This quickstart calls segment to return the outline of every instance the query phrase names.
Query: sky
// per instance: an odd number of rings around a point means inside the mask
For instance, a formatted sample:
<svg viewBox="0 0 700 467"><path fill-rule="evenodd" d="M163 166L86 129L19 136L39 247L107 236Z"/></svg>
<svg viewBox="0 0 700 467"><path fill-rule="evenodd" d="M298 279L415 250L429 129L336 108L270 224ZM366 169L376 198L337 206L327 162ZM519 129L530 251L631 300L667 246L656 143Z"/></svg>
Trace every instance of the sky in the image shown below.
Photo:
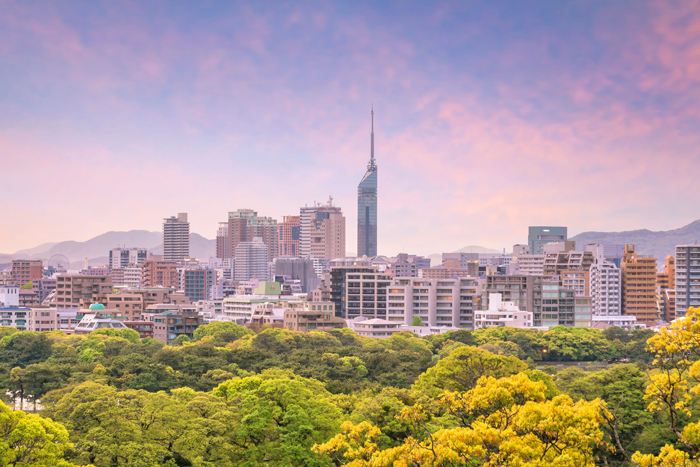
<svg viewBox="0 0 700 467"><path fill-rule="evenodd" d="M526 242L528 225L565 225L570 232L675 229L700 218L700 1L414 1L261 2L205 1L38 1L0 0L0 252L9 253L45 242L83 241L107 231L160 230L163 218L187 211L193 231L211 239L229 211L247 207L277 219L332 196L347 218L347 251L356 251L357 188L370 158L370 108L375 110L375 149L379 171L379 254L430 254L473 245L502 249Z"/></svg>

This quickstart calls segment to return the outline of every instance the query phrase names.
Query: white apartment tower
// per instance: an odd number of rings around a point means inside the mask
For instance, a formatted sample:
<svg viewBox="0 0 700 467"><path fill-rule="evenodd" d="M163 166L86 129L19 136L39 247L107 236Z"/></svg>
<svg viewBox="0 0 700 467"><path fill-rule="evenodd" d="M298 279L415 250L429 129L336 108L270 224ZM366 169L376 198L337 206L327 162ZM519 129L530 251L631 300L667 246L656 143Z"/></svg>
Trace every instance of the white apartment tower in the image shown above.
<svg viewBox="0 0 700 467"><path fill-rule="evenodd" d="M247 281L253 278L257 278L261 281L267 281L268 277L268 248L261 237L254 237L253 242L242 242L237 245L235 249L235 269L234 278L238 281Z"/></svg>
<svg viewBox="0 0 700 467"><path fill-rule="evenodd" d="M676 317L684 317L689 307L700 307L700 245L679 245L676 247L675 266L675 301Z"/></svg>
<svg viewBox="0 0 700 467"><path fill-rule="evenodd" d="M190 226L187 213L178 213L177 217L165 218L163 224L163 259L166 261L181 261L190 256L190 239L189 241Z"/></svg>
<svg viewBox="0 0 700 467"><path fill-rule="evenodd" d="M622 289L621 270L610 262L593 264L590 268L590 290L592 302L592 314L595 316L620 316L622 313Z"/></svg>

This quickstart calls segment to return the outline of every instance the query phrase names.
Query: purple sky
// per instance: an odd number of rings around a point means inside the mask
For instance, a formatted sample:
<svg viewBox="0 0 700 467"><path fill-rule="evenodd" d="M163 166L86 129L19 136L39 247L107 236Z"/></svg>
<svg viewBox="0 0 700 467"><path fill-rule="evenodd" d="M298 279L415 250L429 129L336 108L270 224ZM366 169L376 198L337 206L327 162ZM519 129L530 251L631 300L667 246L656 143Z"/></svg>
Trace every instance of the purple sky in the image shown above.
<svg viewBox="0 0 700 467"><path fill-rule="evenodd" d="M85 240L109 230L160 230L162 218L188 211L193 231L212 239L228 211L247 207L278 219L332 195L348 219L348 251L356 251L356 190L369 158L369 111L374 101L379 184L379 253L436 253L475 244L499 249L526 240L528 225L567 225L571 235L588 230L675 229L700 217L700 2L657 1L425 2L234 2L0 1L0 252L8 253L49 241Z"/></svg>

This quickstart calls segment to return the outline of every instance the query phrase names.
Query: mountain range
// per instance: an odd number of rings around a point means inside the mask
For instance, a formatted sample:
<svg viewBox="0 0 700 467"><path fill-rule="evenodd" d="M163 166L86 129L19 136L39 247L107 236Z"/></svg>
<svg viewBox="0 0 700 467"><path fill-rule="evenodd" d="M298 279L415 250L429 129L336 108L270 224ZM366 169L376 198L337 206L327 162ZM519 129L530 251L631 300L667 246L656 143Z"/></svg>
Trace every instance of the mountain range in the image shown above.
<svg viewBox="0 0 700 467"><path fill-rule="evenodd" d="M70 241L47 243L28 249L20 250L12 254L0 254L0 265L10 263L12 259L41 259L46 261L56 254L66 255L70 262L69 269L82 269L87 258L89 266L101 266L108 262L109 250L118 247L136 247L145 248L154 254L163 254L162 233L143 230L134 230L124 232L112 231L103 234L83 242ZM196 233L190 233L190 256L203 260L215 256L216 241L207 239Z"/></svg>
<svg viewBox="0 0 700 467"><path fill-rule="evenodd" d="M664 258L669 255L675 255L675 245L692 244L700 240L700 219L685 226L674 230L656 232L645 229L619 232L583 232L569 239L576 241L576 250L583 250L587 244L593 243L608 244L634 244L636 253L643 255L651 255L657 258L657 263L663 263Z"/></svg>

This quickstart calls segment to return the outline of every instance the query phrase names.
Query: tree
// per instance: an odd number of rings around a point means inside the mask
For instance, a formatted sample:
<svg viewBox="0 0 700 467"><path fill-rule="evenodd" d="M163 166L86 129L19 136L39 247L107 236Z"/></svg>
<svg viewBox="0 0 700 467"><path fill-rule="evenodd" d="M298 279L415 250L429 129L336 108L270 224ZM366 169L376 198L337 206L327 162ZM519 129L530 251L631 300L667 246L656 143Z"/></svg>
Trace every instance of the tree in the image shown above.
<svg viewBox="0 0 700 467"><path fill-rule="evenodd" d="M222 398L235 414L231 419L233 455L245 459L248 465L328 466L328 459L313 452L310 448L336 434L339 428L340 410L331 402L331 395L319 381L299 377L288 371L268 370L259 375L233 379L223 383L214 390L214 394Z"/></svg>
<svg viewBox="0 0 700 467"><path fill-rule="evenodd" d="M22 290L32 290L33 288L33 282L31 281L26 283L19 288Z"/></svg>
<svg viewBox="0 0 700 467"><path fill-rule="evenodd" d="M52 466L63 467L74 467L64 459L65 452L73 447L69 440L69 435L64 426L49 419L33 414L27 414L21 410L13 411L0 400L0 465L20 467L48 467Z"/></svg>
<svg viewBox="0 0 700 467"><path fill-rule="evenodd" d="M45 333L41 333L26 331L9 334L0 339L0 360L12 368L17 367L23 368L30 364L43 362L52 354L51 342Z"/></svg>
<svg viewBox="0 0 700 467"><path fill-rule="evenodd" d="M419 316L414 316L412 320L412 326L423 326L423 322L421 317Z"/></svg>
<svg viewBox="0 0 700 467"><path fill-rule="evenodd" d="M206 336L213 336L219 333L223 333L217 336L220 340L227 342L232 342L246 335L253 335L252 331L244 327L231 322L225 322L219 321L201 326L194 330L193 337L196 342Z"/></svg>

